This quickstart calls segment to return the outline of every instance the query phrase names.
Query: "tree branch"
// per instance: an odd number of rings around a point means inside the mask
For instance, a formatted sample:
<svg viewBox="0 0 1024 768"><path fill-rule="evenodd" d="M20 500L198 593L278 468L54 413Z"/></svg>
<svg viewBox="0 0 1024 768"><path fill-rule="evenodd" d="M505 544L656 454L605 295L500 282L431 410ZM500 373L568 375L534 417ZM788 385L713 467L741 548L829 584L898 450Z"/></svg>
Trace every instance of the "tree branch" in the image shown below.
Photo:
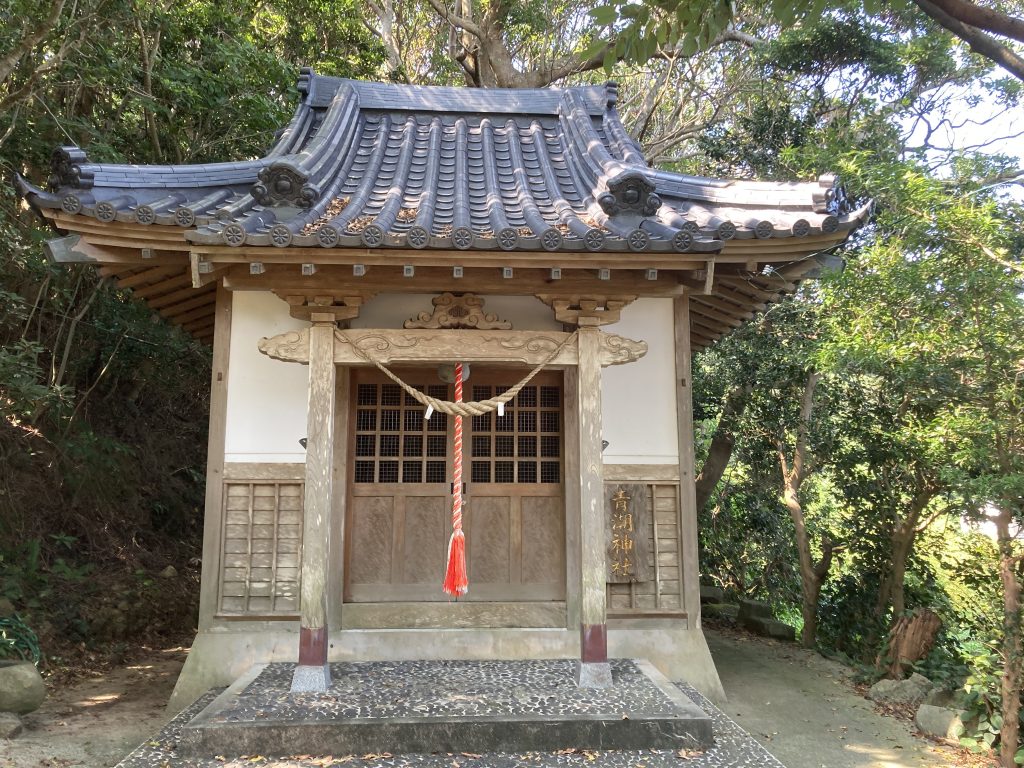
<svg viewBox="0 0 1024 768"><path fill-rule="evenodd" d="M708 47L713 48L718 46L727 42L736 42L748 47L752 48L764 42L763 40L754 36L736 29L732 26L722 31L711 43Z"/></svg>
<svg viewBox="0 0 1024 768"><path fill-rule="evenodd" d="M943 11L948 15L968 25L1002 36L1008 37L1024 43L1024 19L1008 15L991 8L983 7L965 0L930 0L930 3Z"/></svg>
<svg viewBox="0 0 1024 768"><path fill-rule="evenodd" d="M479 39L483 39L484 35L483 30L477 25L471 21L450 11L444 3L439 0L428 0L429 3L442 18L450 24L455 27L471 34Z"/></svg>
<svg viewBox="0 0 1024 768"><path fill-rule="evenodd" d="M0 83L5 82L17 66L20 60L46 37L57 24L65 4L65 0L52 0L49 13L39 25L8 53L0 59Z"/></svg>
<svg viewBox="0 0 1024 768"><path fill-rule="evenodd" d="M1024 59L999 41L977 27L971 26L948 14L934 2L927 0L914 0L915 4L936 22L968 44L972 50L1002 67L1019 79L1024 80Z"/></svg>

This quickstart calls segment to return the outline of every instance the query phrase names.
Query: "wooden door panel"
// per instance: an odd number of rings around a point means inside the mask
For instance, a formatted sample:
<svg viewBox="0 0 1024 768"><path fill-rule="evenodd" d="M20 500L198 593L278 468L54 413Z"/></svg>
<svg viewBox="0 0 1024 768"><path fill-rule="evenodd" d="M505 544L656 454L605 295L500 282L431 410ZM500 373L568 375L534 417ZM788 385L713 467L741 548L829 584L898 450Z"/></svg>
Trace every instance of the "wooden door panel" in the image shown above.
<svg viewBox="0 0 1024 768"><path fill-rule="evenodd" d="M527 496L522 498L522 582L558 585L565 588L565 552L564 507L561 498Z"/></svg>
<svg viewBox="0 0 1024 768"><path fill-rule="evenodd" d="M386 584L392 581L392 546L394 530L394 496L389 496L355 497L349 507L350 518L349 549L349 582L353 584Z"/></svg>
<svg viewBox="0 0 1024 768"><path fill-rule="evenodd" d="M436 496L404 496L405 511L401 545L403 573L397 579L400 583L433 585L438 588L443 576L447 546L446 521L449 516L445 497Z"/></svg>
<svg viewBox="0 0 1024 768"><path fill-rule="evenodd" d="M470 513L467 520L468 542L467 555L470 584L490 583L495 584L508 584L510 580L510 547L511 499L507 497L477 497L470 501Z"/></svg>

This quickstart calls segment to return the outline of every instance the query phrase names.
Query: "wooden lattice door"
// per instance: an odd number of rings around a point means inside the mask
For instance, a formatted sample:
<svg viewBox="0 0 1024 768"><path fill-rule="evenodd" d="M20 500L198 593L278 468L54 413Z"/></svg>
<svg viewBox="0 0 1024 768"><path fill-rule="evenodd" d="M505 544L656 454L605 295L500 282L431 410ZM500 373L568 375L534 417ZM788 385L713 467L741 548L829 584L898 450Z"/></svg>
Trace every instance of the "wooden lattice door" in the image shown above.
<svg viewBox="0 0 1024 768"><path fill-rule="evenodd" d="M437 412L425 421L423 407L376 371L361 370L354 373L349 502L346 524L345 601L355 602L448 601L440 589L451 526L451 480L452 420ZM501 417L496 413L464 420L466 503L464 511L470 590L464 601L557 601L565 598L565 557L561 375L545 371L518 394ZM506 390L525 373L520 369L478 370L475 366L466 387L466 399L480 400ZM402 379L436 397L452 399L451 387L438 383L436 369L401 370Z"/></svg>

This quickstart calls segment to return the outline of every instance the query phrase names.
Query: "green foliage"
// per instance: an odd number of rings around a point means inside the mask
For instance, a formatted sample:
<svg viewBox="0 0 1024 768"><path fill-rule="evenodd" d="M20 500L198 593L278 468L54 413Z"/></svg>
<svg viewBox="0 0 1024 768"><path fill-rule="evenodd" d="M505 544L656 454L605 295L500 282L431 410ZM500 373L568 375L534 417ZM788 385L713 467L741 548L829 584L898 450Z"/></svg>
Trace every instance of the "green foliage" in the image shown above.
<svg viewBox="0 0 1024 768"><path fill-rule="evenodd" d="M17 658L32 662L38 666L43 658L36 633L16 615L6 617L0 617L0 658Z"/></svg>
<svg viewBox="0 0 1024 768"><path fill-rule="evenodd" d="M40 245L54 234L21 205L7 181L0 186L0 488L0 590L48 642L74 640L191 628L196 579L144 585L132 576L134 569L159 570L172 561L182 574L200 553L210 350L154 315L146 306L98 277L93 268L48 265ZM126 0L89 0L64 4L52 19L47 16L52 5L12 0L0 6L0 172L17 171L41 183L54 146L76 142L96 161L138 163L204 162L251 157L263 152L295 107L294 81L302 64L345 77L371 77L382 61L382 46L360 21L358 4L345 0L310 4L283 0L257 5L241 0L198 0L189 3L149 4Z"/></svg>

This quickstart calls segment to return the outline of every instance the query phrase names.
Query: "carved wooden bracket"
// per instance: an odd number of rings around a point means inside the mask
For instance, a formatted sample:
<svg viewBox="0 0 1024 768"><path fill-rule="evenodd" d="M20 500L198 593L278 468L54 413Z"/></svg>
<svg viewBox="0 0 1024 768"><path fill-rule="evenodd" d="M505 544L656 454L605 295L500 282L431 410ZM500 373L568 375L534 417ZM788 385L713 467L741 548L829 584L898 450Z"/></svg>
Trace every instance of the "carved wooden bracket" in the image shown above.
<svg viewBox="0 0 1024 768"><path fill-rule="evenodd" d="M287 294L283 295L278 293L289 305L289 312L292 317L305 320L312 320L314 315L332 315L335 322L353 319L359 315L360 307L369 297L365 295L346 296Z"/></svg>
<svg viewBox="0 0 1024 768"><path fill-rule="evenodd" d="M556 320L570 325L583 326L599 326L619 322L622 308L636 300L636 295L598 296L575 296L544 294L537 294L538 298L553 309Z"/></svg>
<svg viewBox="0 0 1024 768"><path fill-rule="evenodd" d="M558 332L513 331L472 333L449 329L427 330L388 330L350 329L335 335L334 358L336 364L365 365L367 357L382 364L405 363L435 363L456 360L471 362L498 362L536 365L548 359L553 350L563 343L569 334ZM309 363L309 329L303 329L261 339L258 346L261 352L275 359L287 362ZM649 348L646 342L633 340L614 334L600 332L600 362L603 367L633 362L644 356ZM551 362L551 366L566 367L577 365L579 357L577 344L567 344ZM352 348L357 345L362 354Z"/></svg>
<svg viewBox="0 0 1024 768"><path fill-rule="evenodd" d="M499 319L496 314L485 313L483 309L484 300L471 293L456 295L446 291L432 300L434 308L432 313L422 312L415 318L411 318L404 323L405 329L467 329L490 330L507 330L512 328L511 322Z"/></svg>

